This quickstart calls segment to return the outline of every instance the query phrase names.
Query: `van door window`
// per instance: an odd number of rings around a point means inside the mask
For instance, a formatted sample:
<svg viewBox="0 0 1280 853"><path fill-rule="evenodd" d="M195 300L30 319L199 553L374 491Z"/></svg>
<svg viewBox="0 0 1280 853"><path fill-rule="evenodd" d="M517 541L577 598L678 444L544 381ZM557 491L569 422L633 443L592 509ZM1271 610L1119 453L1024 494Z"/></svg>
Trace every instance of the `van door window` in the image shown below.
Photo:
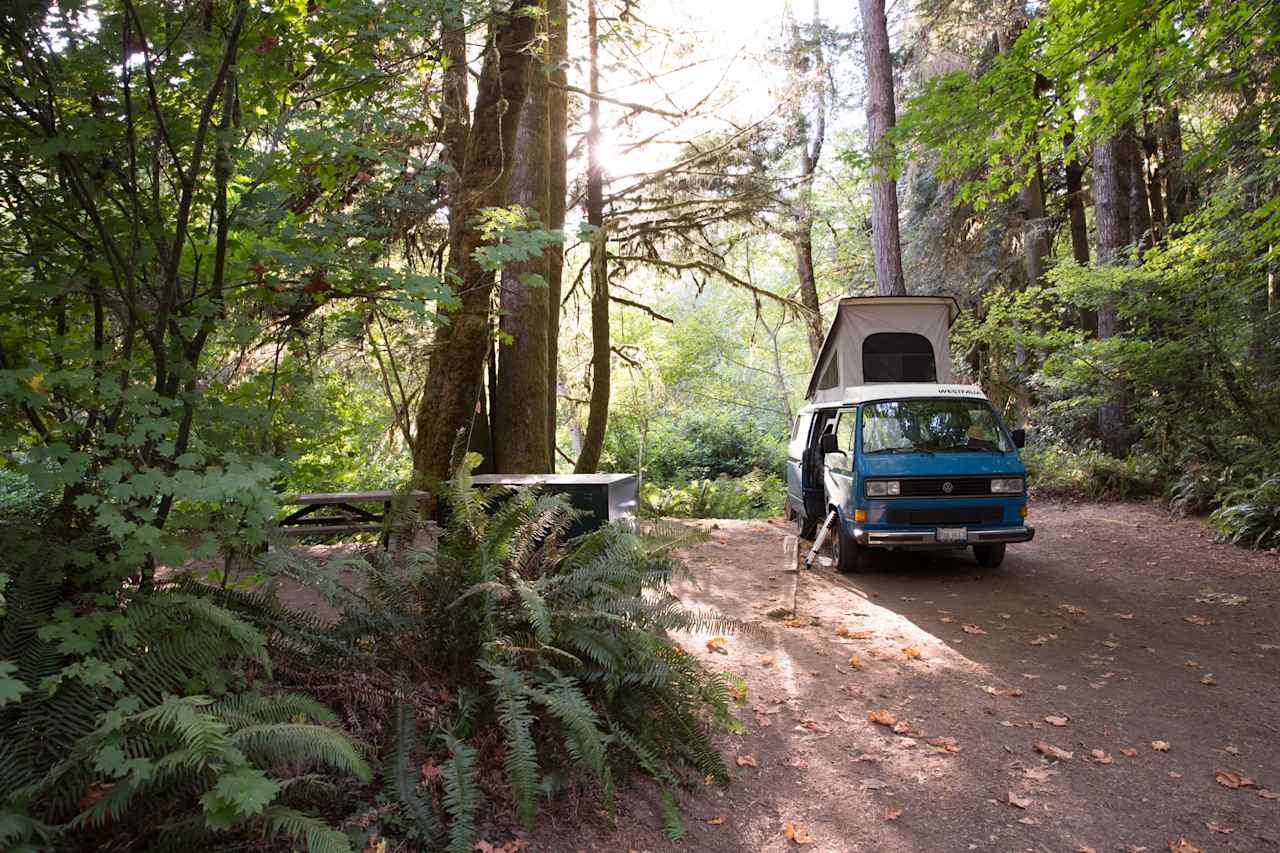
<svg viewBox="0 0 1280 853"><path fill-rule="evenodd" d="M789 458L798 460L803 458L808 439L809 426L812 419L812 414L805 413L797 416L794 423L793 430L789 444L788 451Z"/></svg>

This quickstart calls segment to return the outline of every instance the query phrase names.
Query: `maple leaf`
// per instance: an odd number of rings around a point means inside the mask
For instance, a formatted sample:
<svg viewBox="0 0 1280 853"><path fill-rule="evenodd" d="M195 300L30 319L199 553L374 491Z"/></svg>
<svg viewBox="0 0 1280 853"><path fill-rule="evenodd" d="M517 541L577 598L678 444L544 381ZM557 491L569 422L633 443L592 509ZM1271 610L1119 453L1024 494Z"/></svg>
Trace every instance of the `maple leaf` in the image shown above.
<svg viewBox="0 0 1280 853"><path fill-rule="evenodd" d="M1213 624L1213 620L1207 618L1203 616L1195 614L1183 617L1183 621L1193 625L1204 626Z"/></svg>
<svg viewBox="0 0 1280 853"><path fill-rule="evenodd" d="M758 764L753 755L749 754L737 755L736 762L739 767L746 767L757 768Z"/></svg>
<svg viewBox="0 0 1280 853"><path fill-rule="evenodd" d="M855 654L850 657L848 661L848 666L853 669L860 670L864 668L864 663L860 657Z"/></svg>
<svg viewBox="0 0 1280 853"><path fill-rule="evenodd" d="M892 727L898 722L896 716L887 710L873 710L867 713L869 720L880 725Z"/></svg>
<svg viewBox="0 0 1280 853"><path fill-rule="evenodd" d="M1033 799L1028 797L1019 797L1010 790L1007 794L1007 803L1010 805L1020 809L1026 809L1034 803Z"/></svg>
<svg viewBox="0 0 1280 853"><path fill-rule="evenodd" d="M899 809L887 808L885 814L884 819L887 821L896 821L903 813L903 809Z"/></svg>
<svg viewBox="0 0 1280 853"><path fill-rule="evenodd" d="M775 662L774 656L766 655L760 657L759 661L760 665L767 668L774 666Z"/></svg>
<svg viewBox="0 0 1280 853"><path fill-rule="evenodd" d="M1167 741L1159 740L1152 740L1151 745L1152 749L1156 751L1167 752L1170 750L1170 745Z"/></svg>
<svg viewBox="0 0 1280 853"><path fill-rule="evenodd" d="M1232 771L1219 768L1215 772L1215 779L1221 785L1230 789L1236 789L1255 785L1255 780Z"/></svg>
<svg viewBox="0 0 1280 853"><path fill-rule="evenodd" d="M1069 760L1073 758L1073 752L1063 750L1044 741L1040 740L1035 743L1034 747L1036 751L1055 759L1064 760Z"/></svg>
<svg viewBox="0 0 1280 853"><path fill-rule="evenodd" d="M966 624L962 626L963 633L974 635L986 635L988 632L983 629L979 626L975 624Z"/></svg>
<svg viewBox="0 0 1280 853"><path fill-rule="evenodd" d="M787 839L798 845L809 845L815 843L815 839L811 836L803 826L795 824L791 821L786 821L784 825L784 834Z"/></svg>
<svg viewBox="0 0 1280 853"><path fill-rule="evenodd" d="M709 651L727 655L728 653L726 646L727 642L726 637L718 636L710 639L706 642L706 646Z"/></svg>
<svg viewBox="0 0 1280 853"><path fill-rule="evenodd" d="M1067 725L1069 718L1065 716L1054 716L1053 715L1044 717L1044 721L1055 727L1063 727Z"/></svg>
<svg viewBox="0 0 1280 853"><path fill-rule="evenodd" d="M1093 749L1090 754L1092 759L1095 763L1107 765L1114 763L1114 759L1101 749Z"/></svg>
<svg viewBox="0 0 1280 853"><path fill-rule="evenodd" d="M1130 758L1137 757L1139 751L1135 748L1131 748L1127 747L1119 750L1123 755Z"/></svg>
<svg viewBox="0 0 1280 853"><path fill-rule="evenodd" d="M912 646L901 648L903 655L910 659L917 659L921 657L920 651L916 648Z"/></svg>
<svg viewBox="0 0 1280 853"><path fill-rule="evenodd" d="M1216 678L1212 673L1208 673L1200 678L1200 684L1211 686L1216 685Z"/></svg>

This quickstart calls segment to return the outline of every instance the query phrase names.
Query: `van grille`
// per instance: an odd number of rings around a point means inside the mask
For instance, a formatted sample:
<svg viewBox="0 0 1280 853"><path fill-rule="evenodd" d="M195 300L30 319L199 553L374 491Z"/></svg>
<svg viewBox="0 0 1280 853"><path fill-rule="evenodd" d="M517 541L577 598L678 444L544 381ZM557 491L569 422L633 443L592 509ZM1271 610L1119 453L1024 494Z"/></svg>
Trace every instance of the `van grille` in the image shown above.
<svg viewBox="0 0 1280 853"><path fill-rule="evenodd" d="M1001 521L1003 517L1003 506L953 506L910 508L891 507L886 510L886 519L889 524L924 525L953 524L972 524L993 523Z"/></svg>
<svg viewBox="0 0 1280 853"><path fill-rule="evenodd" d="M949 497L982 496L990 495L991 477L923 477L919 478L908 478L900 480L901 497ZM944 488L947 483L951 484L951 490Z"/></svg>

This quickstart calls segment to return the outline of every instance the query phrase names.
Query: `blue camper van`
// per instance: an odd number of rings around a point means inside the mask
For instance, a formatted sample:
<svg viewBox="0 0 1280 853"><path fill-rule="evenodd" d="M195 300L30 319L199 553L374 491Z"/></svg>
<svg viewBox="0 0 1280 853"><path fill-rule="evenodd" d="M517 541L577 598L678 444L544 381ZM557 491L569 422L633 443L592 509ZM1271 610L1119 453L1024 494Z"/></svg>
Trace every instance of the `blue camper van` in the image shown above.
<svg viewBox="0 0 1280 853"><path fill-rule="evenodd" d="M941 297L862 297L842 300L817 362L805 406L794 422L786 471L788 516L797 522L802 536L812 539L818 526L832 510L837 515L829 536L837 568L848 573L864 568L871 548L956 549L971 547L977 563L987 568L1000 565L1008 544L1032 540L1035 530L1027 524L1026 473L1017 451L1026 440L1022 430L1010 431L978 387L951 383L948 332L958 310L953 299Z"/></svg>

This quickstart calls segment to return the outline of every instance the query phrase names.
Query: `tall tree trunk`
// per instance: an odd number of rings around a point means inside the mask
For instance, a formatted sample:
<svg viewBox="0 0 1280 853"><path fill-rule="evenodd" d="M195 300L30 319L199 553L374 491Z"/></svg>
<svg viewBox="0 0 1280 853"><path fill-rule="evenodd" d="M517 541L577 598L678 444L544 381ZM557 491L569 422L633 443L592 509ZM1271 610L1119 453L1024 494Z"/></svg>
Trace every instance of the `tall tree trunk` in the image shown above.
<svg viewBox="0 0 1280 853"><path fill-rule="evenodd" d="M467 430L475 411L488 346L494 273L481 265L474 255L484 239L473 218L481 209L505 205L516 134L526 92L530 60L529 49L537 22L525 10L536 5L536 0L515 0L507 14L494 15L467 143L462 177L456 198L451 198L451 210L458 223L457 251L451 253L450 266L459 287L460 306L440 333L429 358L427 376L416 418L414 474L430 478L445 478L452 472L459 450L466 446Z"/></svg>
<svg viewBox="0 0 1280 853"><path fill-rule="evenodd" d="M599 78L597 16L594 0L588 0L589 86L588 172L586 206L588 224L592 226L590 253L590 277L592 288L591 313L592 342L591 387L588 421L582 449L575 464L575 473L593 473L597 470L605 436L611 388L611 364L607 254L607 239L603 216L603 165L600 158Z"/></svg>
<svg viewBox="0 0 1280 853"><path fill-rule="evenodd" d="M1071 150L1074 142L1074 134L1068 133L1064 140L1064 168L1066 187L1066 202L1068 213L1073 258L1080 266L1087 267L1090 261L1089 237L1085 209L1085 196L1083 186L1083 178L1085 171L1085 164L1075 157ZM1082 309L1079 318L1080 328L1089 334L1096 336L1098 323L1096 310Z"/></svg>
<svg viewBox="0 0 1280 853"><path fill-rule="evenodd" d="M1168 222L1171 232L1175 226L1180 225L1187 212L1188 200L1188 191L1185 178L1180 114L1176 107L1169 106L1160 125L1160 145L1163 157L1162 167L1165 177L1165 197Z"/></svg>
<svg viewBox="0 0 1280 853"><path fill-rule="evenodd" d="M893 80L884 0L859 0L863 29L863 40L867 81L867 115L869 151L872 159L871 178L871 195L872 241L878 293L882 295L904 295L906 291L902 267L896 183L893 173L895 151L884 138L896 123Z"/></svg>
<svg viewBox="0 0 1280 853"><path fill-rule="evenodd" d="M462 0L451 0L443 10L443 40L446 62L442 106L444 151L451 170L446 183L446 189L450 200L448 223L449 255L451 265L455 264L464 216L460 206L454 202L462 197L462 174L465 167L466 148L470 125L468 111L469 84L466 37L467 31L461 7Z"/></svg>
<svg viewBox="0 0 1280 853"><path fill-rule="evenodd" d="M494 420L494 455L497 471L504 473L548 473L552 450L548 433L549 388L547 384L549 351L550 305L548 286L550 252L546 252L509 266L502 271L500 301L502 311L499 322L503 341L498 348L497 380L493 398ZM535 56L531 66L527 97L521 113L508 194L509 202L531 210L545 227L549 222L549 90L545 56ZM541 16L540 36L546 37L545 16ZM535 285L525 282L533 275L542 281Z"/></svg>
<svg viewBox="0 0 1280 853"><path fill-rule="evenodd" d="M548 95L549 150L548 199L547 225L551 229L562 230L565 224L567 195L567 163L568 95L565 89L568 36L568 0L548 0L549 60L552 65ZM556 471L556 457L559 324L564 262L564 244L556 244L548 248L548 378L548 417L549 471Z"/></svg>
<svg viewBox="0 0 1280 853"><path fill-rule="evenodd" d="M1122 263L1124 250L1131 238L1128 178L1131 173L1127 144L1120 133L1095 144L1094 159L1095 232L1098 264L1102 266L1114 266ZM1112 383L1106 390L1107 397L1099 409L1098 426L1104 448L1114 456L1123 457L1126 447L1125 425L1126 413L1122 391ZM1098 310L1098 338L1103 339L1114 336L1121 330L1114 303L1106 303Z"/></svg>
<svg viewBox="0 0 1280 853"><path fill-rule="evenodd" d="M1129 163L1129 201L1132 242L1136 245L1139 255L1153 245L1152 220L1147 189L1146 177L1140 141L1131 129L1124 133L1124 142Z"/></svg>
<svg viewBox="0 0 1280 853"><path fill-rule="evenodd" d="M1042 284L1046 260L1050 252L1049 233L1049 224L1045 209L1039 162L1037 161L1036 167L1019 188L1019 198L1023 216L1022 235L1024 269L1028 284L1032 286Z"/></svg>
<svg viewBox="0 0 1280 853"><path fill-rule="evenodd" d="M1144 127L1144 132L1140 142L1142 166L1142 174L1146 184L1151 213L1152 243L1159 243L1167 232L1167 228L1161 183L1162 179L1158 153L1158 137L1149 125Z"/></svg>
<svg viewBox="0 0 1280 853"><path fill-rule="evenodd" d="M814 50L814 66L811 70L816 88L816 106L812 134L808 132L807 118L804 114L802 98L797 98L797 109L806 132L802 143L800 170L794 214L795 227L792 238L795 254L800 303L805 308L804 317L812 356L817 359L823 342L824 331L813 260L812 230L814 223L812 197L814 177L825 139L827 96L825 60L819 40ZM820 23L819 2L814 0L813 23L815 30ZM801 42L797 26L793 23L792 43L797 46Z"/></svg>

